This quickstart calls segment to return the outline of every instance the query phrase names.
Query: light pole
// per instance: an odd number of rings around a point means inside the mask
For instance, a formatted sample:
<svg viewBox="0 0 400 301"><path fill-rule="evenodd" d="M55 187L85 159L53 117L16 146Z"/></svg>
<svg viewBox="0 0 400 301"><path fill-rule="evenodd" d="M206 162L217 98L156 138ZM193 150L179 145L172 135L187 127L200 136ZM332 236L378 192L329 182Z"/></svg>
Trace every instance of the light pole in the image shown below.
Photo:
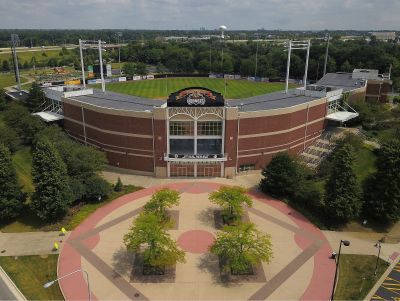
<svg viewBox="0 0 400 301"><path fill-rule="evenodd" d="M257 34L256 49L255 65L255 73L254 78L258 77L257 76L258 59L259 41L259 36L257 32L256 36Z"/></svg>
<svg viewBox="0 0 400 301"><path fill-rule="evenodd" d="M91 301L91 294L90 290L89 277L87 271L80 269L77 270L70 273L60 277L52 281L48 282L43 285L44 288L48 288L54 284L56 282L62 279L72 275L76 273L81 272L85 273L87 281L88 295L88 300Z"/></svg>
<svg viewBox="0 0 400 301"><path fill-rule="evenodd" d="M374 246L377 248L378 248L378 255L376 263L376 265L374 273L375 277L377 274L377 270L380 256L381 248L381 244L379 240Z"/></svg>
<svg viewBox="0 0 400 301"><path fill-rule="evenodd" d="M335 300L334 299L334 295L336 284L337 278L337 274L339 263L341 251L342 243L345 246L350 246L350 241L346 240L341 240L336 262L336 266L334 279L332 291L331 296L331 301Z"/></svg>
<svg viewBox="0 0 400 301"><path fill-rule="evenodd" d="M106 43L98 39L98 43L99 59L100 69L101 77L102 91L104 94L105 90L105 84L103 70L103 66L102 51L106 51L103 48L103 44L105 44Z"/></svg>
<svg viewBox="0 0 400 301"><path fill-rule="evenodd" d="M323 76L325 76L327 71L327 67L329 55L329 49L330 39L330 35L328 34L326 35L327 41L327 45L326 49L325 60L324 67Z"/></svg>
<svg viewBox="0 0 400 301"><path fill-rule="evenodd" d="M79 40L80 56L81 63L82 75L82 80L84 88L86 88L85 77L84 63L83 56L83 46L84 40L83 42L80 38Z"/></svg>

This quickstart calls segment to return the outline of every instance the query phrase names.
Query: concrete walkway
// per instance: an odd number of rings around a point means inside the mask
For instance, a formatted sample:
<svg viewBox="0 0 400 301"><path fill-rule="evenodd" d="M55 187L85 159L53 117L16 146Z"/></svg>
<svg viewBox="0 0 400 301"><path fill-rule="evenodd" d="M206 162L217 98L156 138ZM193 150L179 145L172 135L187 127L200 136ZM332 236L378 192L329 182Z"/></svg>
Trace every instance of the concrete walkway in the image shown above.
<svg viewBox="0 0 400 301"><path fill-rule="evenodd" d="M25 232L21 233L0 233L0 256L19 256L34 255L57 254L59 251L53 251L54 243L57 241L61 248L64 240L68 237L64 236L60 236L60 232Z"/></svg>
<svg viewBox="0 0 400 301"><path fill-rule="evenodd" d="M349 247L342 247L341 252L344 254L376 255L377 255L378 249L374 245L382 238L384 234L380 233L353 232L352 232L323 231L322 231L329 242L333 249L337 252L339 246L340 240L349 240L351 244ZM389 257L396 252L400 252L400 243L395 244L385 243L381 243L381 252L380 256L383 260L390 261Z"/></svg>

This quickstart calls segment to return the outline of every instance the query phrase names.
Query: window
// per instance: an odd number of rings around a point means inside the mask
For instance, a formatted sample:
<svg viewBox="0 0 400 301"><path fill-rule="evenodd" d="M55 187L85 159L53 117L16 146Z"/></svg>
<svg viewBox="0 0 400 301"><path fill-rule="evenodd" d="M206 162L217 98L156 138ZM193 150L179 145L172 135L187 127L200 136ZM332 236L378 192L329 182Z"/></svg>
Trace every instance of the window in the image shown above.
<svg viewBox="0 0 400 301"><path fill-rule="evenodd" d="M240 172L244 172L252 170L255 170L255 164L243 164L245 165L240 165L239 170Z"/></svg>
<svg viewBox="0 0 400 301"><path fill-rule="evenodd" d="M190 154L194 154L194 139L170 139L169 144L170 142L170 153L173 154L186 154L184 155Z"/></svg>
<svg viewBox="0 0 400 301"><path fill-rule="evenodd" d="M192 121L170 121L169 126L169 131L170 135L175 136L193 136L194 134L194 122Z"/></svg>
<svg viewBox="0 0 400 301"><path fill-rule="evenodd" d="M199 121L197 125L198 133L199 136L221 136L222 134L222 121Z"/></svg>
<svg viewBox="0 0 400 301"><path fill-rule="evenodd" d="M198 154L211 155L221 154L222 152L222 139L198 139L197 142L197 152Z"/></svg>

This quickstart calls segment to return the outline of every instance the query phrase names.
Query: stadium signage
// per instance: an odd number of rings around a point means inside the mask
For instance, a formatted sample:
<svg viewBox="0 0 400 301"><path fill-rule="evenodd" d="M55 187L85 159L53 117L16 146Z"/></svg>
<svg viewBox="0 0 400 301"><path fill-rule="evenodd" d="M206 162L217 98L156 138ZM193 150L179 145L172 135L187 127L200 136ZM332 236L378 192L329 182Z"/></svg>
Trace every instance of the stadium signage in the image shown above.
<svg viewBox="0 0 400 301"><path fill-rule="evenodd" d="M170 95L167 101L167 107L209 107L224 106L224 100L221 94L205 88L199 87L192 87L190 88L186 88L178 91Z"/></svg>
<svg viewBox="0 0 400 301"><path fill-rule="evenodd" d="M191 155L185 154L169 154L169 158L176 159L214 159L223 158L223 155L221 154L206 155L204 154Z"/></svg>

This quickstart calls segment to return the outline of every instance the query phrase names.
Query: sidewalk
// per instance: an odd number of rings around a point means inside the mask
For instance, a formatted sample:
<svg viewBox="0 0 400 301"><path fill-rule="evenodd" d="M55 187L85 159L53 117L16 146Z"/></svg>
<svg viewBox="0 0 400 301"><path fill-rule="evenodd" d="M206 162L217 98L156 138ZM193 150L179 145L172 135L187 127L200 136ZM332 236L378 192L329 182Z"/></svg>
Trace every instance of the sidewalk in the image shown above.
<svg viewBox="0 0 400 301"><path fill-rule="evenodd" d="M17 256L36 255L57 254L59 251L53 251L53 247L55 242L59 243L61 249L62 243L67 238L68 234L65 236L60 236L60 232L26 232L22 233L0 233L0 256Z"/></svg>
<svg viewBox="0 0 400 301"><path fill-rule="evenodd" d="M19 290L9 277L1 267L0 268L0 300L13 300L24 301L28 300L25 297Z"/></svg>
<svg viewBox="0 0 400 301"><path fill-rule="evenodd" d="M322 231L331 245L333 249L337 251L339 246L340 240L350 240L350 247L343 247L341 250L343 254L377 255L378 249L374 246L385 234L381 233L353 232L350 232ZM381 243L381 252L380 256L384 261L389 261L389 257L395 252L399 252L400 248L400 243L395 244L385 243Z"/></svg>

